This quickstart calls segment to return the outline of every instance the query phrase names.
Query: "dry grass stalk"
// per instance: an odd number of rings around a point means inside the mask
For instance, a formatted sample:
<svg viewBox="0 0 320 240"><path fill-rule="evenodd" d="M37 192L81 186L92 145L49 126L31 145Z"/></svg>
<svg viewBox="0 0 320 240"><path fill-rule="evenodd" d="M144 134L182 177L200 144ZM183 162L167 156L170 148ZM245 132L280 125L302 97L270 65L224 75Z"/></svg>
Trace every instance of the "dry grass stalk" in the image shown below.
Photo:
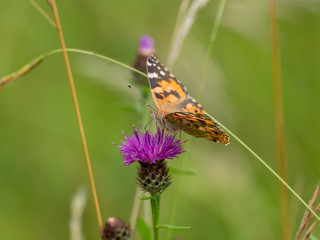
<svg viewBox="0 0 320 240"><path fill-rule="evenodd" d="M304 240L308 240L311 235L311 234L313 230L316 225L317 222L315 220L308 230L305 235L303 239Z"/></svg>
<svg viewBox="0 0 320 240"><path fill-rule="evenodd" d="M55 23L49 16L35 1L31 0L29 0L29 1L39 12L54 28L56 28L56 24Z"/></svg>
<svg viewBox="0 0 320 240"><path fill-rule="evenodd" d="M177 38L178 31L187 10L190 2L190 0L182 0L179 10L178 15L173 32L171 39L171 41L168 54L167 63L171 57L173 50L173 44ZM171 68L173 66L167 65L167 67Z"/></svg>
<svg viewBox="0 0 320 240"><path fill-rule="evenodd" d="M306 209L306 210L303 217L301 222L295 239L297 240L301 239L302 236L304 231L305 231L311 220L313 216L310 210ZM318 184L316 189L308 205L312 208L313 208L318 197L320 188L320 184ZM311 234L312 231L315 225L314 222L311 227L308 230L306 234L303 239L308 239ZM320 204L316 207L315 212L319 212L318 211L320 207ZM309 231L310 231L310 234L308 235L307 235Z"/></svg>
<svg viewBox="0 0 320 240"><path fill-rule="evenodd" d="M56 25L62 51L66 68L68 78L72 96L73 101L77 119L79 129L86 162L88 172L89 176L92 193L98 221L100 230L102 227L102 222L99 204L92 170L87 143L85 136L79 105L74 82L70 64L69 59L67 52L61 25L59 16L55 0L48 0L49 6L51 7Z"/></svg>
<svg viewBox="0 0 320 240"><path fill-rule="evenodd" d="M82 232L82 217L85 207L87 200L87 196L86 191L84 188L80 188L75 194L71 202L71 213L69 225L70 235L70 240L80 240L84 239Z"/></svg>
<svg viewBox="0 0 320 240"><path fill-rule="evenodd" d="M39 57L38 57L27 64L20 69L16 72L10 74L0 79L0 90L2 90L5 86L6 85L25 75L35 68L37 66L44 60L45 56L44 55Z"/></svg>
<svg viewBox="0 0 320 240"><path fill-rule="evenodd" d="M193 24L196 18L198 11L202 8L207 4L209 0L194 0L190 6L181 24L179 29L175 32L177 33L172 43L170 55L168 56L167 67L171 69L180 52L183 43Z"/></svg>

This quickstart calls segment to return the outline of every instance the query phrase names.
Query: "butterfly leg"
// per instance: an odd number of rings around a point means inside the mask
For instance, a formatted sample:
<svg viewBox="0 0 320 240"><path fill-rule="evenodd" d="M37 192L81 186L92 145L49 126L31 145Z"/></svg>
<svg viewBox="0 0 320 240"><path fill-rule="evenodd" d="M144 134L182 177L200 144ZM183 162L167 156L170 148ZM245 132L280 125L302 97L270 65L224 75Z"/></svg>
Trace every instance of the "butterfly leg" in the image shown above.
<svg viewBox="0 0 320 240"><path fill-rule="evenodd" d="M145 126L144 128L145 132L147 131L147 127L152 121L151 119Z"/></svg>
<svg viewBox="0 0 320 240"><path fill-rule="evenodd" d="M161 151L164 144L166 133L166 131L168 130L164 129L164 134L162 135L164 135L162 143L158 153L160 153L160 151Z"/></svg>

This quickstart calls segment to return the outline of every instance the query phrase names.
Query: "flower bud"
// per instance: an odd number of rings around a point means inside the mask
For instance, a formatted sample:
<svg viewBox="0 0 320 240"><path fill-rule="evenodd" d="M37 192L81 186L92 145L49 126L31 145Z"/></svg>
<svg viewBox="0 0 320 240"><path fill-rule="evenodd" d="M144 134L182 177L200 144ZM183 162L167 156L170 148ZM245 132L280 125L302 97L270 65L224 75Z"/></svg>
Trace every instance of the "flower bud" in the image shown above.
<svg viewBox="0 0 320 240"><path fill-rule="evenodd" d="M154 43L153 39L148 36L149 35L144 35L140 38L137 56L135 61L133 65L134 68L142 72L146 73L146 62L149 55L155 54ZM134 82L140 85L148 86L148 80L143 76L135 72L132 72Z"/></svg>
<svg viewBox="0 0 320 240"><path fill-rule="evenodd" d="M110 217L106 222L102 230L101 235L101 239L104 240L129 240L130 238L130 231L129 224L124 222L119 218L114 217Z"/></svg>
<svg viewBox="0 0 320 240"><path fill-rule="evenodd" d="M151 195L154 194L162 193L172 182L171 181L172 176L168 174L169 170L168 168L165 160L160 160L162 161L159 161L155 164L143 163L140 162L140 166L138 170L138 175L137 179L139 187L143 190L150 193Z"/></svg>

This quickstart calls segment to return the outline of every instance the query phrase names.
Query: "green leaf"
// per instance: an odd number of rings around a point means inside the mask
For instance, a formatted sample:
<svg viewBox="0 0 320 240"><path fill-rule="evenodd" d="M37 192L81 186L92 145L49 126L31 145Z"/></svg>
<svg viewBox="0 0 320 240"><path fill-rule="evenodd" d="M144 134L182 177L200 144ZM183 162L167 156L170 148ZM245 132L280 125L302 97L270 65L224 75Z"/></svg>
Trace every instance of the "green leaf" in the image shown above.
<svg viewBox="0 0 320 240"><path fill-rule="evenodd" d="M182 170L170 167L170 173L174 174L179 175L191 176L196 175L196 172L189 170Z"/></svg>
<svg viewBox="0 0 320 240"><path fill-rule="evenodd" d="M151 231L149 227L143 219L139 218L137 220L137 228L140 234L142 240L151 240Z"/></svg>
<svg viewBox="0 0 320 240"><path fill-rule="evenodd" d="M138 199L143 200L149 200L153 197L149 196L142 196Z"/></svg>
<svg viewBox="0 0 320 240"><path fill-rule="evenodd" d="M189 229L192 227L183 227L172 225L162 224L164 225L159 225L158 228L163 228L169 230L176 231L180 231Z"/></svg>

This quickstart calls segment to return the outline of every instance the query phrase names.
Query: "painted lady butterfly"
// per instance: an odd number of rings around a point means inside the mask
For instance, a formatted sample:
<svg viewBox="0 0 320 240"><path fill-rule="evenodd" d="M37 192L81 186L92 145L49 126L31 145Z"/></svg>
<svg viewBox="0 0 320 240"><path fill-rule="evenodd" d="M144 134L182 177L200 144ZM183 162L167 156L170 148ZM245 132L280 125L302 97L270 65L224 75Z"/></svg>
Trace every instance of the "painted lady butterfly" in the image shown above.
<svg viewBox="0 0 320 240"><path fill-rule="evenodd" d="M152 94L157 109L158 110L152 113L152 118L164 128L171 132L181 130L193 136L207 139L214 142L221 142L224 144L229 144L229 136L222 128L207 115L199 103L194 98L190 97L187 90L180 81L176 79L172 73L153 55L150 55L147 60L147 69L149 82Z"/></svg>

